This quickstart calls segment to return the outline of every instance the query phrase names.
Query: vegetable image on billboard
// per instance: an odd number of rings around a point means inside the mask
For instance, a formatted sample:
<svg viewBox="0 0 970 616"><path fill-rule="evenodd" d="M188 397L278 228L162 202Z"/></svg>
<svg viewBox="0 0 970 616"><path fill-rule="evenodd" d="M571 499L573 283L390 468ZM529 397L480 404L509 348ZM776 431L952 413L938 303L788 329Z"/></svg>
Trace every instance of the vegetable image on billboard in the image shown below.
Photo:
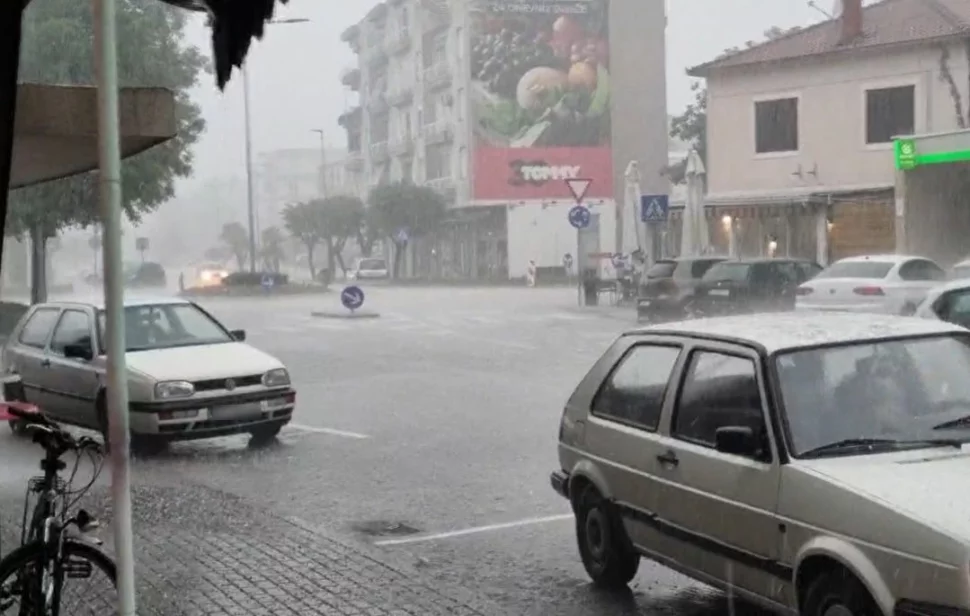
<svg viewBox="0 0 970 616"><path fill-rule="evenodd" d="M612 177L609 49L607 31L608 13L606 0L476 0L472 1L471 68L475 130L474 157L474 199L485 200L570 199L565 178L592 178L589 198L612 198Z"/></svg>

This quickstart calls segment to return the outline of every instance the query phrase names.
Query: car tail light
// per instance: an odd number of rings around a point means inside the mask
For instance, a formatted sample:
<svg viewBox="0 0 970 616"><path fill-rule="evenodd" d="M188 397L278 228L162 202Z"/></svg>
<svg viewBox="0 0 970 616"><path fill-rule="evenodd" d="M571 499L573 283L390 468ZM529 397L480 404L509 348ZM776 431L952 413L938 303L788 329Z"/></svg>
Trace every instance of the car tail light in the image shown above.
<svg viewBox="0 0 970 616"><path fill-rule="evenodd" d="M877 286L863 286L861 287L857 287L853 289L853 293L863 296L883 296L884 292L882 288Z"/></svg>
<svg viewBox="0 0 970 616"><path fill-rule="evenodd" d="M796 290L796 295L801 296L810 295L815 291L811 288L807 287L798 287Z"/></svg>

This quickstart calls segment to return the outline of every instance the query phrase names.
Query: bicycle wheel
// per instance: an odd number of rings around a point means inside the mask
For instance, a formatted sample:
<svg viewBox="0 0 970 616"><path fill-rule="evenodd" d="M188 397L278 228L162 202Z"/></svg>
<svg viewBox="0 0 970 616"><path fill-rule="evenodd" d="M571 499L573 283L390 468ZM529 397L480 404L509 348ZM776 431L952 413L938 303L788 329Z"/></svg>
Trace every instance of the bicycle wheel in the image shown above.
<svg viewBox="0 0 970 616"><path fill-rule="evenodd" d="M43 582L44 564L44 549L40 542L29 543L11 552L0 561L0 616L88 616L117 614L118 596L116 589L116 566L110 558L95 546L68 538L64 543L61 563L53 572L48 584ZM85 582L84 587L94 593L76 602L71 600L75 586L67 583L76 580ZM46 598L49 592L50 602Z"/></svg>

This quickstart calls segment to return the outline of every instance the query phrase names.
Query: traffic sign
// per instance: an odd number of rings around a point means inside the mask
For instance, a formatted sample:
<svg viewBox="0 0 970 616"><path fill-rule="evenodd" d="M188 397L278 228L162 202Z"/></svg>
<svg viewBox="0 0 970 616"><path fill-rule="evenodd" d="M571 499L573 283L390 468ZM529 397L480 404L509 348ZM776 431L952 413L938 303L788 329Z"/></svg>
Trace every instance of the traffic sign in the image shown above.
<svg viewBox="0 0 970 616"><path fill-rule="evenodd" d="M568 215L568 220L573 227L577 229L582 229L588 227L591 221L591 215L590 211L586 206L578 205L570 209Z"/></svg>
<svg viewBox="0 0 970 616"><path fill-rule="evenodd" d="M614 268L621 268L625 263L625 259L623 255L619 253L615 253L617 254L612 255L611 261Z"/></svg>
<svg viewBox="0 0 970 616"><path fill-rule="evenodd" d="M409 241L409 235L407 229L402 228L397 231L395 238L399 244L403 244Z"/></svg>
<svg viewBox="0 0 970 616"><path fill-rule="evenodd" d="M272 276L268 274L264 274L261 279L261 286L265 289L270 290L274 285L274 281Z"/></svg>
<svg viewBox="0 0 970 616"><path fill-rule="evenodd" d="M353 311L359 308L363 305L365 297L363 290L356 286L351 285L344 288L341 293L340 297L342 305L346 308Z"/></svg>
<svg viewBox="0 0 970 616"><path fill-rule="evenodd" d="M641 221L646 222L666 222L669 210L669 197L665 194L659 195L641 195Z"/></svg>
<svg viewBox="0 0 970 616"><path fill-rule="evenodd" d="M582 202L585 197L592 182L593 181L589 179L571 178L573 179L566 179L565 181L577 204Z"/></svg>

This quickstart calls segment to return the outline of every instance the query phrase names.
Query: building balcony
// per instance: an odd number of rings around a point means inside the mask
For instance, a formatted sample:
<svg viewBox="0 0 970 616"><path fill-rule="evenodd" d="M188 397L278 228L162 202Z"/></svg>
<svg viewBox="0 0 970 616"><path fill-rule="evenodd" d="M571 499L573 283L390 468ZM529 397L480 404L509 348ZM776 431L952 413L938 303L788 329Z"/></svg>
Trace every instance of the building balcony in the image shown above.
<svg viewBox="0 0 970 616"><path fill-rule="evenodd" d="M395 55L407 53L411 48L412 43L410 33L406 28L391 35L386 44L387 53L391 55Z"/></svg>
<svg viewBox="0 0 970 616"><path fill-rule="evenodd" d="M440 194L449 202L453 202L457 196L457 186L453 177L444 177L442 178L438 178L427 181L427 186L431 188Z"/></svg>
<svg viewBox="0 0 970 616"><path fill-rule="evenodd" d="M360 27L355 24L346 29L341 36L341 40L350 46L354 53L359 53L360 49Z"/></svg>
<svg viewBox="0 0 970 616"><path fill-rule="evenodd" d="M392 89L387 96L387 102L392 106L397 107L409 105L413 100L413 87L409 85L404 85Z"/></svg>
<svg viewBox="0 0 970 616"><path fill-rule="evenodd" d="M363 55L368 65L372 67L379 66L388 62L388 56L382 44L378 43L373 46L366 49Z"/></svg>
<svg viewBox="0 0 970 616"><path fill-rule="evenodd" d="M389 151L392 156L406 156L412 154L414 149L414 140L412 135L401 135L391 140L389 144Z"/></svg>
<svg viewBox="0 0 970 616"><path fill-rule="evenodd" d="M362 152L349 152L345 160L345 166L348 171L356 173L362 171L364 168L364 158Z"/></svg>
<svg viewBox="0 0 970 616"><path fill-rule="evenodd" d="M451 22L451 12L447 0L430 0L424 3L424 33L430 33L437 32L448 27Z"/></svg>
<svg viewBox="0 0 970 616"><path fill-rule="evenodd" d="M362 110L360 106L357 106L346 111L338 117L338 124L342 127L348 130L359 129L362 121Z"/></svg>
<svg viewBox="0 0 970 616"><path fill-rule="evenodd" d="M373 93L369 98L367 105L369 111L373 114L381 114L386 113L389 109L388 99L385 93L381 92Z"/></svg>
<svg viewBox="0 0 970 616"><path fill-rule="evenodd" d="M450 142L454 136L454 131L453 126L449 123L441 121L424 126L424 135L427 145L433 145Z"/></svg>
<svg viewBox="0 0 970 616"><path fill-rule="evenodd" d="M428 89L435 90L447 87L451 85L452 77L452 71L447 61L441 61L429 67L424 70L424 80Z"/></svg>
<svg viewBox="0 0 970 616"><path fill-rule="evenodd" d="M389 160L389 145L387 141L382 141L370 145L370 155L372 160L377 163L382 163Z"/></svg>
<svg viewBox="0 0 970 616"><path fill-rule="evenodd" d="M352 67L344 70L341 74L341 83L355 91L359 90L361 82L361 71L356 67Z"/></svg>

